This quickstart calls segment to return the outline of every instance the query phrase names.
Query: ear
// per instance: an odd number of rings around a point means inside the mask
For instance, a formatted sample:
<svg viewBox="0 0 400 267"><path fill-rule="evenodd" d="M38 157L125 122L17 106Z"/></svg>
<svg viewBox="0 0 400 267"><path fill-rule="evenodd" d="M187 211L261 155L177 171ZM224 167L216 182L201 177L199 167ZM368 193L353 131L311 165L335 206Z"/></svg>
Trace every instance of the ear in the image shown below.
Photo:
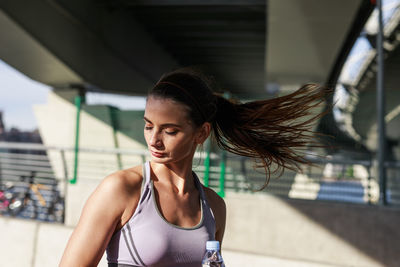
<svg viewBox="0 0 400 267"><path fill-rule="evenodd" d="M211 131L211 124L209 122L205 122L198 130L196 135L195 142L198 144L203 144L208 137Z"/></svg>

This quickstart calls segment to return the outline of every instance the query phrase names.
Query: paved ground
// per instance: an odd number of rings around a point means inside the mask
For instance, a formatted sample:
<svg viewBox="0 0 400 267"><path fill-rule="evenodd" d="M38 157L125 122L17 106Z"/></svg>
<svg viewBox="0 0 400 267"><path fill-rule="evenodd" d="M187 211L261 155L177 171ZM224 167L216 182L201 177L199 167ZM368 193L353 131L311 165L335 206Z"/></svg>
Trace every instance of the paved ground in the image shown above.
<svg viewBox="0 0 400 267"><path fill-rule="evenodd" d="M337 265L331 265L319 263L310 262L302 261L295 261L287 259L271 257L261 256L263 255L250 254L238 252L223 250L223 257L227 267L266 267L264 266L273 267L333 267Z"/></svg>

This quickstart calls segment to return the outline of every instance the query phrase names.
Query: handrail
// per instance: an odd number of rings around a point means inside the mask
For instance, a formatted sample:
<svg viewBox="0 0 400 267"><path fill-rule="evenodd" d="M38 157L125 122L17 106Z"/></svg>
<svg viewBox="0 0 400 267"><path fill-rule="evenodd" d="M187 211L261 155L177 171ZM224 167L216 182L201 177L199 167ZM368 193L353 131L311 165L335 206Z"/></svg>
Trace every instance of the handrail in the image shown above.
<svg viewBox="0 0 400 267"><path fill-rule="evenodd" d="M340 198L353 197L360 194L358 190L364 190L364 200L359 196L359 201L366 202L374 202L375 196L380 193L375 191L379 186L376 182L375 172L376 164L374 160L354 160L328 156L309 155L304 158L314 164L302 166L304 172L297 174L291 171L285 171L284 175L278 179L272 178L269 185L263 192L275 194L286 197L294 198L321 199L319 191L324 190L329 197L334 196L333 200ZM9 179L16 181L18 177L32 170L40 171L36 174L43 179L54 179L58 181L68 181L73 175L73 147L47 146L40 144L0 142L0 180L5 181ZM261 187L265 180L265 172L252 169L251 159L228 153L222 154L210 153L207 159L207 147L204 152L196 152L193 168L206 185L216 190L223 197L228 190L250 192ZM99 179L118 169L117 163L114 154L120 154L124 167L141 162L151 155L146 149L98 148L81 147L79 179L88 180ZM400 171L400 161L387 161L386 166L391 169L388 187L391 204L395 200L400 206L400 190L397 186L400 181L396 180ZM364 173L360 180L360 167ZM41 151L46 152L41 155L35 154ZM26 152L34 154L21 154Z"/></svg>

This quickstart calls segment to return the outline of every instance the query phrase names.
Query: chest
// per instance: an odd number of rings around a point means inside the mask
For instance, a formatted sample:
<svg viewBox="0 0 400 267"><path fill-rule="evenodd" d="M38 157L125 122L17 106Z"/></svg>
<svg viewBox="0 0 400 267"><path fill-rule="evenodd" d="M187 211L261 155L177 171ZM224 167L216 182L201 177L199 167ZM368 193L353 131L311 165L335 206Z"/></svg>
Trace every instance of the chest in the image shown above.
<svg viewBox="0 0 400 267"><path fill-rule="evenodd" d="M147 266L200 266L202 258L205 252L205 243L209 240L213 238L210 234L210 231L204 226L192 230L185 229L162 227L153 228L155 227L147 228L144 224L142 229L137 228L130 233L135 237L134 241L137 245L137 255L142 258L143 263Z"/></svg>
<svg viewBox="0 0 400 267"><path fill-rule="evenodd" d="M154 198L154 203L155 207L160 215L168 222L176 226L188 228L193 227L199 224L201 220L202 214L202 209L200 196L198 192L195 192L189 195L181 197L173 195L174 194L162 193L165 191L157 190L155 186L153 190Z"/></svg>

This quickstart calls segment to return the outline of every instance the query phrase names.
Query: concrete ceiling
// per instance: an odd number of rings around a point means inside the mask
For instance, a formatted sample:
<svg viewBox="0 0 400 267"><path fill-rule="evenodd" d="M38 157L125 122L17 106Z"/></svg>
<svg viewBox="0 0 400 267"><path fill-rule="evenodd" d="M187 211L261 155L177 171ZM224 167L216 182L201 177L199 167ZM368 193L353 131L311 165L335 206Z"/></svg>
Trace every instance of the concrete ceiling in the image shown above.
<svg viewBox="0 0 400 267"><path fill-rule="evenodd" d="M224 89L242 98L262 98L269 97L266 84L273 84L282 91L294 88L305 82L326 82L353 25L353 20L362 3L370 1L354 0L323 1L319 0L213 0L120 0L116 1L106 0L2 0L0 4L0 58L35 80L56 87L82 86L87 89L130 94L143 95L159 77L163 73L180 66L200 65L216 76Z"/></svg>
<svg viewBox="0 0 400 267"><path fill-rule="evenodd" d="M284 87L296 87L300 84L310 82L325 83L347 37L362 1L356 0L323 1L319 0L274 0L269 1L267 51L267 67L268 81L279 84Z"/></svg>

